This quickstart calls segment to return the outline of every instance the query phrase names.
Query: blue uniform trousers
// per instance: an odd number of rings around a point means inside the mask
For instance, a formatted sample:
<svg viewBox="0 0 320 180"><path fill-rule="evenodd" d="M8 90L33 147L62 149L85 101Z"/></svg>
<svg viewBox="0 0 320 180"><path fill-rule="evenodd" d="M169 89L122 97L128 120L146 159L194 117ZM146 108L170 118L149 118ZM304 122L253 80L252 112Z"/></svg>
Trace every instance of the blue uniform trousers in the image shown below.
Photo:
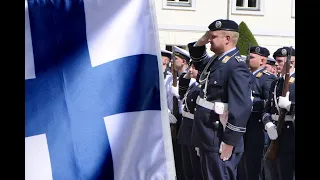
<svg viewBox="0 0 320 180"><path fill-rule="evenodd" d="M242 156L242 153L233 153L229 159L230 160L224 161L220 158L220 153L209 151L205 151L201 149L200 150L200 158L201 168L203 179L208 180L236 180L237 176L237 167L239 163Z"/></svg>

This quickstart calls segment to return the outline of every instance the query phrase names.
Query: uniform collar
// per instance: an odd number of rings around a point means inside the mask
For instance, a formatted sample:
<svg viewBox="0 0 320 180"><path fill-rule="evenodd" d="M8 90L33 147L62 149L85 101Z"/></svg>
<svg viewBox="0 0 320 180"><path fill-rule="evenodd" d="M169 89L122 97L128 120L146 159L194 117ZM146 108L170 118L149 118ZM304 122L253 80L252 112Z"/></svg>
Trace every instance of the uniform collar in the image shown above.
<svg viewBox="0 0 320 180"><path fill-rule="evenodd" d="M290 74L291 77L294 73L295 75L295 68L293 68L293 70Z"/></svg>
<svg viewBox="0 0 320 180"><path fill-rule="evenodd" d="M218 60L219 60L229 53L237 49L236 48L236 47L233 48L225 52L220 56L219 56Z"/></svg>
<svg viewBox="0 0 320 180"><path fill-rule="evenodd" d="M290 71L290 77L295 74L295 67L291 73ZM285 79L285 75L280 75L280 79L281 78Z"/></svg>
<svg viewBox="0 0 320 180"><path fill-rule="evenodd" d="M259 71L263 69L265 67L262 67L258 69L253 72L253 75L256 75Z"/></svg>

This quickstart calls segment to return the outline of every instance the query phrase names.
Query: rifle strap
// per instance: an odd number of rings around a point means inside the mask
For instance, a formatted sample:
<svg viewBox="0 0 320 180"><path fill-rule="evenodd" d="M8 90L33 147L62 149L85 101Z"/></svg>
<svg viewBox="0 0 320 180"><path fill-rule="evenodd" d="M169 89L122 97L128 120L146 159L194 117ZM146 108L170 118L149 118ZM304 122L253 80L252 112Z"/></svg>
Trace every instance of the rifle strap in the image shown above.
<svg viewBox="0 0 320 180"><path fill-rule="evenodd" d="M276 92L277 86L280 80L279 79L275 85L274 90L274 98L275 106L278 112L279 115L280 113L280 109L278 105L278 102L276 98Z"/></svg>

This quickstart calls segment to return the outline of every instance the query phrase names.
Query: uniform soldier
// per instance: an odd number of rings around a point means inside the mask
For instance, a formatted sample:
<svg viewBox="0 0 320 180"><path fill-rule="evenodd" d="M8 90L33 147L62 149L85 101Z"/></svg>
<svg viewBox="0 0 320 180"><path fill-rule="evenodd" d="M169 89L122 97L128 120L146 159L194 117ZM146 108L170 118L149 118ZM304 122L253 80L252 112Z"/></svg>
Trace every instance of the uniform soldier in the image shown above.
<svg viewBox="0 0 320 180"><path fill-rule="evenodd" d="M188 44L189 51L195 67L201 73L199 81L201 85L201 91L196 101L195 118L193 122L193 128L191 140L196 147L199 147L201 167L203 178L207 180L215 180L236 179L237 173L237 166L241 158L243 151L243 135L246 130L247 121L250 115L252 106L250 85L251 75L245 62L240 55L236 46L239 36L237 23L231 20L221 20L215 21L208 26L209 30L196 42ZM211 45L210 50L216 54L212 57L208 57L205 46L209 42Z"/></svg>
<svg viewBox="0 0 320 180"><path fill-rule="evenodd" d="M273 167L269 165L265 167L266 179L275 180L290 180L294 179L295 159L295 132L294 128L295 112L295 58L295 51L293 48L292 51L290 65L290 69L289 90L286 96L282 98L282 90L284 82L286 68L284 65L287 59L288 53L290 52L290 48L286 47L282 47L277 50L273 55L278 64L278 72L281 72L279 80L273 82L270 89L269 101L267 101L266 107L262 119L266 130L271 140L279 139L279 148L277 158L274 163L278 167ZM285 122L280 136L278 138L276 127L278 119L280 108L285 109L287 112L285 118Z"/></svg>
<svg viewBox="0 0 320 180"><path fill-rule="evenodd" d="M277 71L276 62L273 58L269 57L267 59L266 67L265 67L267 71L268 71L277 77L277 73L278 75Z"/></svg>
<svg viewBox="0 0 320 180"><path fill-rule="evenodd" d="M167 69L167 64L171 61L172 53L172 52L165 50L161 50L162 61L164 78L164 82L166 90L167 100L168 110L170 114L172 111L172 102L173 96L171 92L172 80L173 77L169 69ZM175 122L174 118L170 118L171 123L175 123L174 120Z"/></svg>
<svg viewBox="0 0 320 180"><path fill-rule="evenodd" d="M244 148L244 153L238 168L238 180L257 180L262 179L263 150L264 150L266 138L265 135L264 126L261 120L266 101L268 100L270 87L272 82L276 80L275 76L265 69L267 58L270 54L268 49L263 47L258 46L254 46L250 48L250 55L249 66L252 73L253 82L252 87L252 96L253 106L250 118L249 118L246 129L247 130L244 136L245 147Z"/></svg>
<svg viewBox="0 0 320 180"><path fill-rule="evenodd" d="M190 59L189 52L183 49L176 46L174 46L174 49L173 54L175 58L174 65L175 70L178 74L177 78L181 80L180 76L183 76L188 72ZM177 179L179 180L183 180L184 178L182 159L181 148L181 144L177 143L178 139L177 139L173 141L174 155L177 174ZM179 116L175 118L177 118L176 125L176 131L179 132L181 124L182 118L182 96L179 95L179 91L185 90L189 87L180 87L179 85L179 81L177 81L177 87L171 86L171 93L174 97L178 99Z"/></svg>
<svg viewBox="0 0 320 180"><path fill-rule="evenodd" d="M162 62L163 71L165 72L167 72L165 71L170 72L169 62L170 64L172 57L172 52L171 52L167 50L161 50Z"/></svg>
<svg viewBox="0 0 320 180"><path fill-rule="evenodd" d="M181 126L180 127L177 138L178 138L178 143L181 144L181 149L182 159L184 174L186 180L202 180L200 165L200 160L195 149L195 146L191 144L191 134L193 125L194 115L194 110L196 106L196 100L199 94L200 90L200 86L198 82L199 79L198 72L192 64L192 61L190 61L190 67L188 73L184 75L179 77L179 91L180 99L182 99L183 105Z"/></svg>

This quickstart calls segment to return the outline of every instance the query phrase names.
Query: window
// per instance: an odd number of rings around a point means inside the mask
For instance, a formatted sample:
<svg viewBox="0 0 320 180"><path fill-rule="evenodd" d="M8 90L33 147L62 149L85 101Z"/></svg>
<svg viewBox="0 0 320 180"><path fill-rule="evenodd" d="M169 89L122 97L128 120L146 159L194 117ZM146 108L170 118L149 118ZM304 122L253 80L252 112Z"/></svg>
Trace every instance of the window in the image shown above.
<svg viewBox="0 0 320 180"><path fill-rule="evenodd" d="M185 10L195 10L195 0L163 0L163 9L173 9L180 10L178 9Z"/></svg>
<svg viewBox="0 0 320 180"><path fill-rule="evenodd" d="M232 0L232 14L240 14L257 15L263 15L264 11L264 0Z"/></svg>

